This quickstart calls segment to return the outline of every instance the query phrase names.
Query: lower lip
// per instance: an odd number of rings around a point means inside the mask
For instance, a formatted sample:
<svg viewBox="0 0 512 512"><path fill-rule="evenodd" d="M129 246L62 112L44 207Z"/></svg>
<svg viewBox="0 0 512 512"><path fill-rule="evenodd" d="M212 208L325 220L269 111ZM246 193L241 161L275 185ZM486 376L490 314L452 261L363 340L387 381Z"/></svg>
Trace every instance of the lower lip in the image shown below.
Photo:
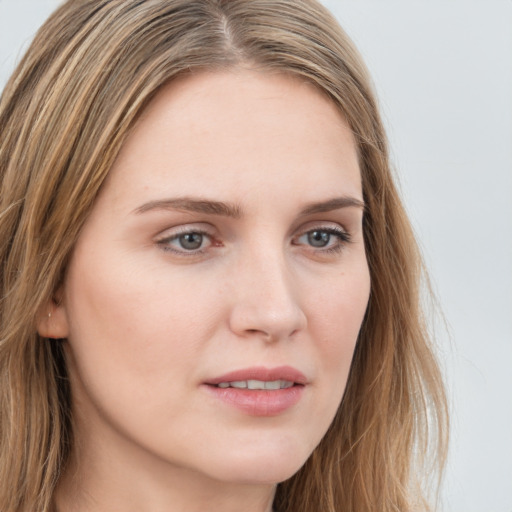
<svg viewBox="0 0 512 512"><path fill-rule="evenodd" d="M206 385L207 390L217 398L225 403L238 409L249 415L266 417L279 415L295 405L300 399L304 390L305 386L301 385L295 385L289 388L276 390L253 390L233 388L221 388L210 385Z"/></svg>

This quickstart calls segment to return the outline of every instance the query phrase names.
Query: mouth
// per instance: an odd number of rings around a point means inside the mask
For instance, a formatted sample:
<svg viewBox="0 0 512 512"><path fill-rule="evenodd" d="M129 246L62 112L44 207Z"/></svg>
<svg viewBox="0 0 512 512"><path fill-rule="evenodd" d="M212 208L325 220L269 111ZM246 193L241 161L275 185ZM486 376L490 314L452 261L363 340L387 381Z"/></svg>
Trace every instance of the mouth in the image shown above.
<svg viewBox="0 0 512 512"><path fill-rule="evenodd" d="M271 368L257 366L243 369L230 372L209 380L205 384L221 388L230 388L256 390L271 390L286 389L296 385L303 385L307 384L308 380L304 374L295 368L290 366L282 366Z"/></svg>
<svg viewBox="0 0 512 512"><path fill-rule="evenodd" d="M307 379L300 371L288 366L269 369L262 367L254 367L229 373L204 383L211 396L232 407L252 416L276 416L291 408L298 403L308 383Z"/></svg>
<svg viewBox="0 0 512 512"><path fill-rule="evenodd" d="M251 380L244 380L228 382L221 382L215 386L221 388L234 388L238 389L259 390L273 390L286 389L290 388L296 384L293 381L281 380L266 381L250 379Z"/></svg>

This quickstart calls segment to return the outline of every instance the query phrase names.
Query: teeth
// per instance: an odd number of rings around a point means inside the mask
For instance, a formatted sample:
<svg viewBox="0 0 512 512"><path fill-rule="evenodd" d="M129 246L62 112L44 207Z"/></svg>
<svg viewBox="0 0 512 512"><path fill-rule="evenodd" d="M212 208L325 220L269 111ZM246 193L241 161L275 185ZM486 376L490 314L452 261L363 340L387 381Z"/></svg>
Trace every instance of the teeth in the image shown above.
<svg viewBox="0 0 512 512"><path fill-rule="evenodd" d="M250 380L246 381L242 381L224 382L218 384L218 388L226 388L231 387L239 389L262 390L271 390L286 389L291 387L295 384L290 381L281 380L269 381Z"/></svg>
<svg viewBox="0 0 512 512"><path fill-rule="evenodd" d="M265 389L265 382L263 381L253 380L249 380L247 381L248 387L247 385L248 389L254 390L256 389L261 390Z"/></svg>

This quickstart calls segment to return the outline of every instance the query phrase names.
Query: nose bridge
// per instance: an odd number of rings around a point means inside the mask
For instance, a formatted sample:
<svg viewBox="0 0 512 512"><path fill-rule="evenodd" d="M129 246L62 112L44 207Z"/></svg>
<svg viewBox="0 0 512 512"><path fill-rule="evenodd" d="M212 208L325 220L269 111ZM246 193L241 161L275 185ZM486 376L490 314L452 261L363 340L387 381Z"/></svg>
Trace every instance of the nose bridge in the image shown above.
<svg viewBox="0 0 512 512"><path fill-rule="evenodd" d="M306 326L306 318L300 303L299 289L294 281L292 272L283 247L268 244L260 245L256 248L247 248L241 256L235 269L234 278L234 301L230 320L232 330L243 336L252 335L258 335L273 341L289 337Z"/></svg>

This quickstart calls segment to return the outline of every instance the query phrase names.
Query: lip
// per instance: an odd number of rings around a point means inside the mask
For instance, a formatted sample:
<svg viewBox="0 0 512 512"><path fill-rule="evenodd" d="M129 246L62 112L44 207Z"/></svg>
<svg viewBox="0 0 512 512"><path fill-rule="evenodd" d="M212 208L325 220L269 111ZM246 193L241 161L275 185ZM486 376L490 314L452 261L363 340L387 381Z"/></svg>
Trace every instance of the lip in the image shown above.
<svg viewBox="0 0 512 512"><path fill-rule="evenodd" d="M203 385L207 392L216 399L249 415L264 417L279 415L297 404L301 397L308 382L306 376L298 370L290 366L282 366L274 368L254 367L233 371L208 380ZM253 390L234 388L218 388L218 384L224 382L243 381L246 380L254 380L267 381L284 380L294 382L293 387L277 390Z"/></svg>
<svg viewBox="0 0 512 512"><path fill-rule="evenodd" d="M293 382L297 384L303 385L307 384L307 378L302 372L290 366L280 366L272 368L260 367L254 367L232 371L221 376L210 379L204 383L208 385L217 385L223 382L229 382L247 380L274 381L275 380L285 380Z"/></svg>

